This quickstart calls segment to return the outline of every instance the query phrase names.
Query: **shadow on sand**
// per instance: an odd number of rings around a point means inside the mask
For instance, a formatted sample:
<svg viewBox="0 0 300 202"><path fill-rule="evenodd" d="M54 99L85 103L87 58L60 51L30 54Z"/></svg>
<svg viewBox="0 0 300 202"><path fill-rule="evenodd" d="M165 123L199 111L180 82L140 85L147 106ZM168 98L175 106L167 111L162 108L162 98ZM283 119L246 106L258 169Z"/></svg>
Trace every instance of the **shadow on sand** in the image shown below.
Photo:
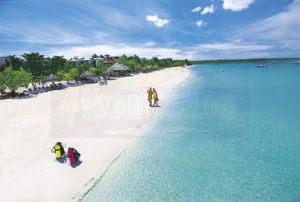
<svg viewBox="0 0 300 202"><path fill-rule="evenodd" d="M82 162L83 161L79 160L77 162L71 165L69 165L73 168L75 168L81 164Z"/></svg>
<svg viewBox="0 0 300 202"><path fill-rule="evenodd" d="M62 156L61 158L56 158L57 162L58 162L63 164L67 162L67 160L66 156Z"/></svg>

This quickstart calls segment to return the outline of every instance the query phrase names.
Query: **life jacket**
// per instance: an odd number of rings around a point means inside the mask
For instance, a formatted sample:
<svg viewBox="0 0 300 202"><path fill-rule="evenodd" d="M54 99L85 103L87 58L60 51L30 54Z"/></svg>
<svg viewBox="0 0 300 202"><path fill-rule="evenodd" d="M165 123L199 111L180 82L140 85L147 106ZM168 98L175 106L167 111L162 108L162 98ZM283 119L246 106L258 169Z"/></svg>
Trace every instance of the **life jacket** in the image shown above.
<svg viewBox="0 0 300 202"><path fill-rule="evenodd" d="M56 145L54 146L56 158L61 158L62 156L61 150L61 146L60 145Z"/></svg>

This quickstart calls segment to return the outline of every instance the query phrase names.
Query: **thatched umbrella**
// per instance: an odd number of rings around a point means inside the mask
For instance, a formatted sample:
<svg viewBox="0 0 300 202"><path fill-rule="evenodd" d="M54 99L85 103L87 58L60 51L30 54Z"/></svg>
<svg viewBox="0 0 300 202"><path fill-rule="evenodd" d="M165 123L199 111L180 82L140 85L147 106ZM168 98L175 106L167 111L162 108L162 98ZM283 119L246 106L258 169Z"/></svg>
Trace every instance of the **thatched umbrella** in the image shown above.
<svg viewBox="0 0 300 202"><path fill-rule="evenodd" d="M151 71L151 67L149 66L145 66L141 68L141 71L144 73L150 72Z"/></svg>
<svg viewBox="0 0 300 202"><path fill-rule="evenodd" d="M104 76L105 74L108 78L111 75L116 75L114 74L121 75L126 74L132 70L127 66L122 64L116 63L114 64L107 69L104 73Z"/></svg>
<svg viewBox="0 0 300 202"><path fill-rule="evenodd" d="M42 81L44 83L50 82L61 81L62 80L59 76L51 74L50 75L45 77Z"/></svg>
<svg viewBox="0 0 300 202"><path fill-rule="evenodd" d="M130 71L131 69L127 66L122 64L116 63L114 64L107 69L108 72L119 71Z"/></svg>
<svg viewBox="0 0 300 202"><path fill-rule="evenodd" d="M86 79L87 80L96 78L98 76L96 74L89 71L86 71L80 75L80 79Z"/></svg>

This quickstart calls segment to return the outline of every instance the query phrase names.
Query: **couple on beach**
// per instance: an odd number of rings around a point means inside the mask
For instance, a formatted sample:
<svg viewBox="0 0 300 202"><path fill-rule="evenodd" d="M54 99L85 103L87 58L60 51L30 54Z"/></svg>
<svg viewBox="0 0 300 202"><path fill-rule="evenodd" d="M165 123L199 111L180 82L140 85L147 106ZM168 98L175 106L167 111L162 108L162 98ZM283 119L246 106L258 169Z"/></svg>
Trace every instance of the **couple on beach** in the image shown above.
<svg viewBox="0 0 300 202"><path fill-rule="evenodd" d="M148 92L147 90L148 98L149 106L152 107L158 107L158 99L159 101L157 92L155 89L156 88L153 88L149 87ZM153 101L153 106L152 103L152 99Z"/></svg>
<svg viewBox="0 0 300 202"><path fill-rule="evenodd" d="M58 162L65 163L66 161L66 157L69 158L70 165L73 167L75 167L81 163L81 161L79 159L81 154L75 149L71 147L68 147L68 150L66 155L65 152L64 147L61 142L57 142L53 147L51 151L53 153L55 153L56 158Z"/></svg>

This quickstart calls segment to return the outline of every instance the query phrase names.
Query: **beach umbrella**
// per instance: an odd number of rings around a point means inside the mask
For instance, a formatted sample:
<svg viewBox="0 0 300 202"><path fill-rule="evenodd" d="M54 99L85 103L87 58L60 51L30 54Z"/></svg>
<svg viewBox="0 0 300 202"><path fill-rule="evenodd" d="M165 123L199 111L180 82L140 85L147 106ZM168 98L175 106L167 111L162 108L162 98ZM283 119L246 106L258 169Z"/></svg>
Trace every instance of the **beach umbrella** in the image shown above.
<svg viewBox="0 0 300 202"><path fill-rule="evenodd" d="M86 71L80 75L80 79L93 79L97 77L97 75L96 74L89 71Z"/></svg>
<svg viewBox="0 0 300 202"><path fill-rule="evenodd" d="M141 71L144 73L150 72L151 71L151 67L149 66L145 66L141 68Z"/></svg>
<svg viewBox="0 0 300 202"><path fill-rule="evenodd" d="M50 75L45 77L42 81L44 83L49 82L53 82L62 80L59 76L51 74Z"/></svg>
<svg viewBox="0 0 300 202"><path fill-rule="evenodd" d="M122 64L116 63L114 64L107 69L107 72L120 71L130 71L131 69L127 66Z"/></svg>

